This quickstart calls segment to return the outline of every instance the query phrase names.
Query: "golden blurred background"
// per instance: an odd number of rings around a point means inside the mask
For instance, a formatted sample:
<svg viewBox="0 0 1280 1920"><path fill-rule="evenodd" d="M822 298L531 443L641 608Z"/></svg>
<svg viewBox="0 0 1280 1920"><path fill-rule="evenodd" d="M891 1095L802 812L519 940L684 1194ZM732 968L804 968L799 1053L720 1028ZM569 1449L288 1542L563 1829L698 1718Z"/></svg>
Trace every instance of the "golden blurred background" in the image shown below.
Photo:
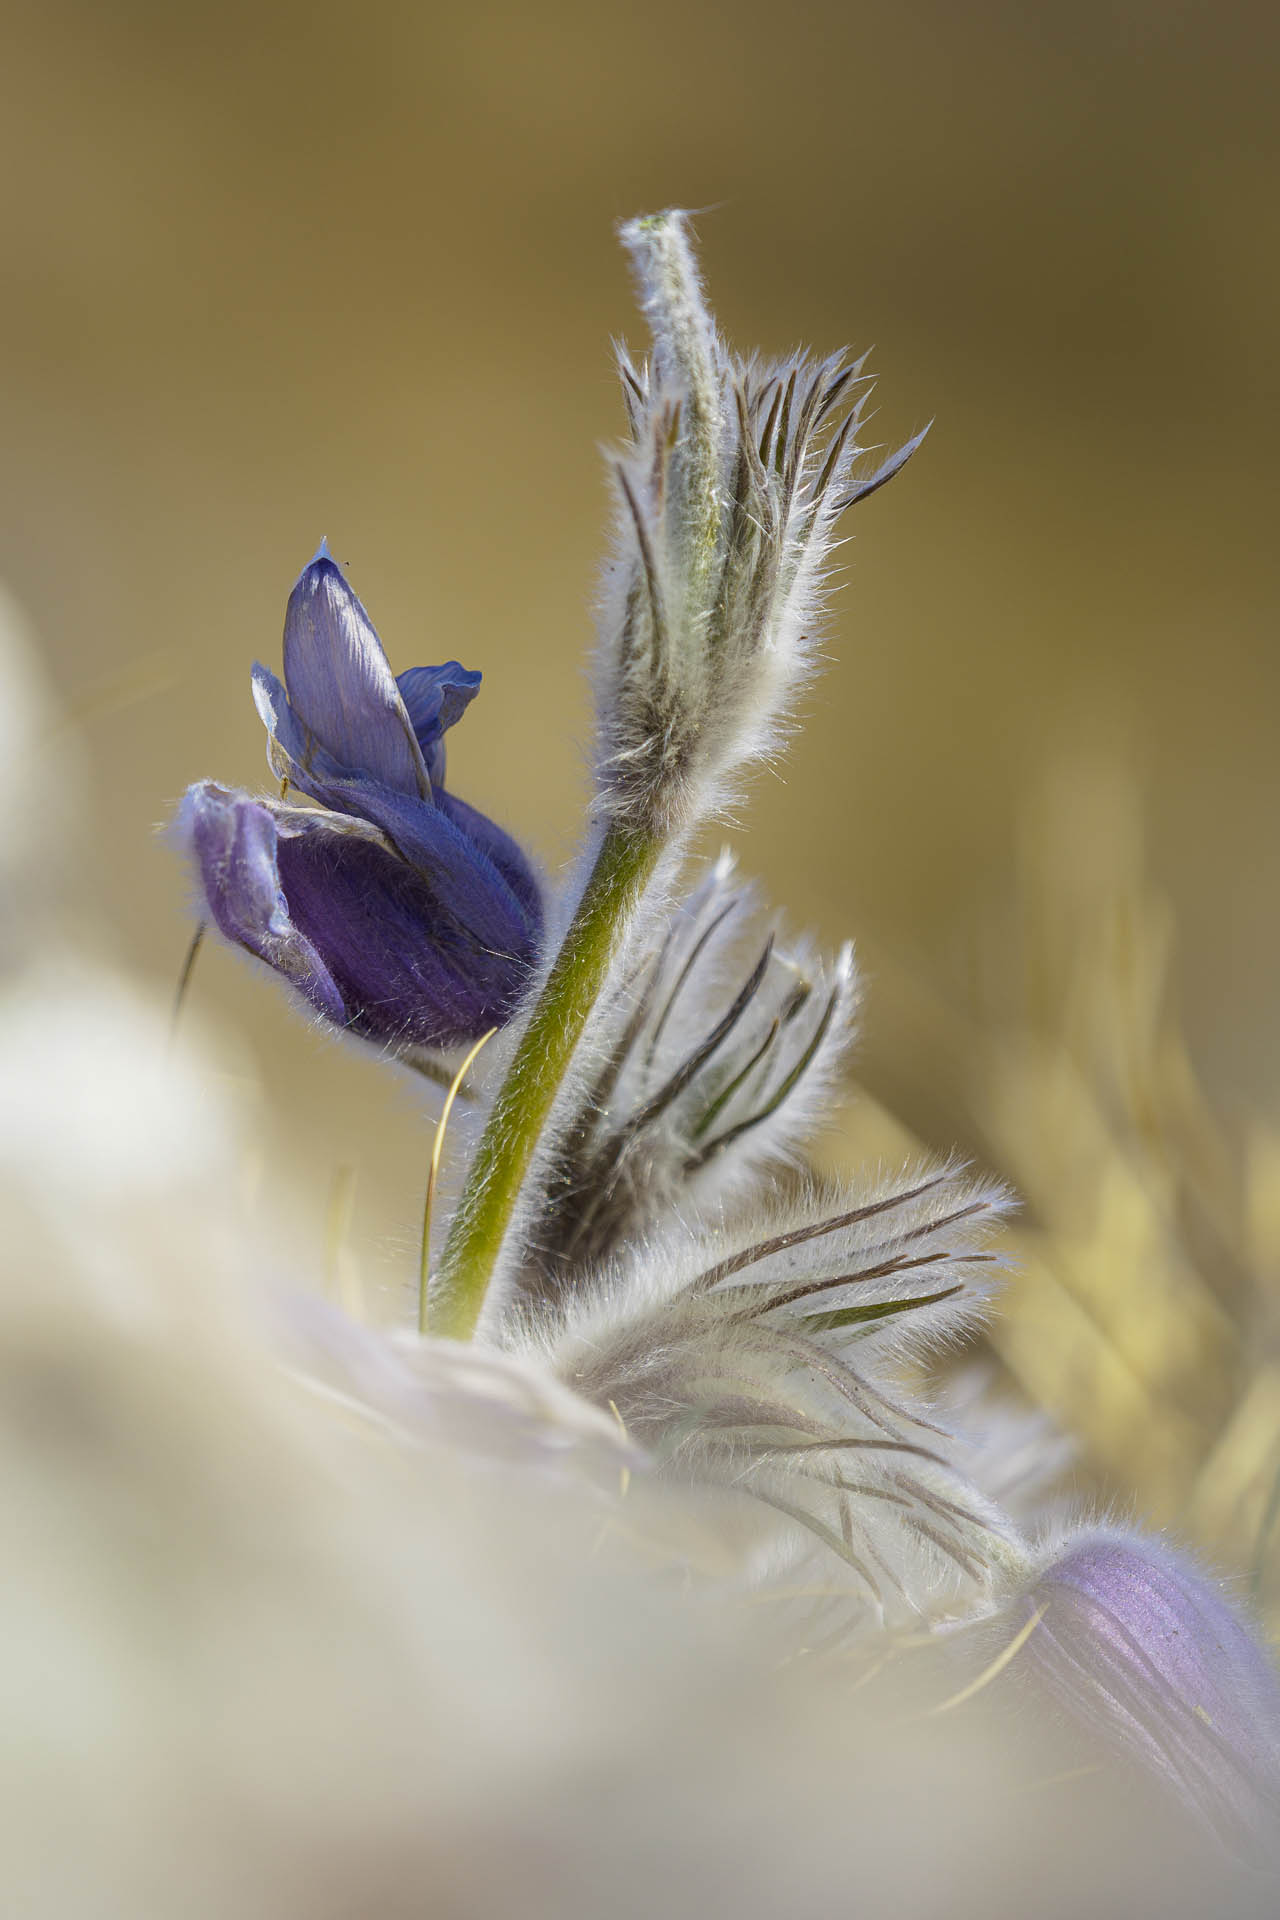
<svg viewBox="0 0 1280 1920"><path fill-rule="evenodd" d="M860 942L870 990L849 1152L958 1141L1024 1192L1022 1281L996 1340L1011 1376L1085 1436L1088 1467L1132 1509L1180 1527L1247 1572L1272 1524L1280 1456L1276 1271L1280 1269L1280 1026L1272 962L1280 927L1275 556L1277 17L1272 7L1142 0L653 5L168 5L11 2L0 81L1 574L31 613L78 728L49 751L89 760L93 831L79 866L87 908L109 920L120 955L170 991L188 938L187 882L154 831L196 776L255 786L266 777L248 664L276 661L286 592L326 534L400 667L457 655L487 681L451 752L451 782L559 869L571 850L584 788L590 607L607 506L597 448L620 430L608 336L640 333L613 224L669 203L697 207L712 300L739 347L875 345L886 440L938 422L905 476L859 512L824 678L781 778L764 778L732 838L794 922ZM308 1031L267 976L209 948L193 983L192 1013L220 1021L228 1074L259 1088L258 1181L294 1191L304 1250L350 1210L343 1254L393 1313L410 1283L429 1131L416 1087Z"/></svg>

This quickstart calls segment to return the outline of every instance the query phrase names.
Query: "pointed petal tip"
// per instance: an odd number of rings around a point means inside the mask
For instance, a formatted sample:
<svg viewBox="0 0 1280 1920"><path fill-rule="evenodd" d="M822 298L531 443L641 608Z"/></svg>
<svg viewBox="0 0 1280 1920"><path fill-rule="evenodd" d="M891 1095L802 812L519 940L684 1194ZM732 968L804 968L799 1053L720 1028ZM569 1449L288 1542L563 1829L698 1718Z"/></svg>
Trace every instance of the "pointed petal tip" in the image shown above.
<svg viewBox="0 0 1280 1920"><path fill-rule="evenodd" d="M323 577L330 576L335 577L345 585L345 577L333 556L326 537L321 539L318 547L297 578L293 592L306 585L314 588Z"/></svg>
<svg viewBox="0 0 1280 1920"><path fill-rule="evenodd" d="M400 794L429 802L430 782L405 706L375 627L340 567L331 558L315 557L295 584L286 607L283 637L284 692L295 721L312 738L313 748L322 748L339 769L379 782ZM261 674L259 683L278 699L271 677ZM259 698L259 711L270 725ZM276 717L283 726L283 708Z"/></svg>

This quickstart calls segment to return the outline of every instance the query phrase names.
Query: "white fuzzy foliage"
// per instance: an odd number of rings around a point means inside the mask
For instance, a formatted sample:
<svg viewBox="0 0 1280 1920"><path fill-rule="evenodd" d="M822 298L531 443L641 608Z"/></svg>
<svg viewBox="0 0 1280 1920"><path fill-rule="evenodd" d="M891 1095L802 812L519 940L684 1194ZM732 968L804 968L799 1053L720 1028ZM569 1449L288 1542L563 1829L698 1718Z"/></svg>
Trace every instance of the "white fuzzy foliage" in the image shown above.
<svg viewBox="0 0 1280 1920"><path fill-rule="evenodd" d="M760 925L751 888L735 884L733 861L726 853L710 866L685 903L653 924L626 973L603 1002L594 1027L607 1044L587 1078L537 1225L534 1289L557 1294L579 1282L583 1267L664 1218L704 1215L746 1191L762 1170L800 1169L800 1151L828 1104L852 1037L858 986L850 947L829 963L806 940L786 943Z"/></svg>
<svg viewBox="0 0 1280 1920"><path fill-rule="evenodd" d="M606 815L668 834L727 801L738 768L774 747L811 669L825 571L842 511L888 480L919 442L914 440L875 469L858 475L858 426L870 387L860 360L792 358L773 365L737 360L724 348L706 308L683 214L675 211L630 222L622 229L654 340L648 365L618 355L632 439L613 467L619 505L615 558L599 615L597 793Z"/></svg>
<svg viewBox="0 0 1280 1920"><path fill-rule="evenodd" d="M283 1359L298 1381L335 1408L353 1413L406 1444L443 1444L481 1459L600 1477L643 1466L643 1459L611 1414L582 1399L547 1370L525 1356L486 1345L431 1338L361 1325L321 1297L288 1289L277 1295L277 1334Z"/></svg>
<svg viewBox="0 0 1280 1920"><path fill-rule="evenodd" d="M612 1411L669 1476L696 1486L736 1489L786 1517L791 1557L808 1554L816 1536L858 1581L869 1618L932 1620L973 1609L1023 1557L1016 1531L949 1458L948 1435L896 1377L900 1361L955 1336L980 1312L995 1259L983 1243L1004 1196L949 1167L878 1183L862 1193L814 1187L711 1233L666 1232L621 1258L552 1322L530 1318L528 1338L577 1392Z"/></svg>

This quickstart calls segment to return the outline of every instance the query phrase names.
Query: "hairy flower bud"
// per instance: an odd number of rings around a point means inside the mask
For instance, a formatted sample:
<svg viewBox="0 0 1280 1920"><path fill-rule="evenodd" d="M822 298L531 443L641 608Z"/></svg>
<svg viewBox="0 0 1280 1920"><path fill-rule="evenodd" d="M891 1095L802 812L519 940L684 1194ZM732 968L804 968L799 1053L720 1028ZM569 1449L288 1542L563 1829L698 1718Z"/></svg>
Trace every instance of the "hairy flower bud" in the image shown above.
<svg viewBox="0 0 1280 1920"><path fill-rule="evenodd" d="M652 359L640 368L619 355L633 442L613 466L620 506L616 562L603 609L599 660L597 789L605 812L633 826L669 834L722 803L737 768L773 745L809 669L824 566L840 513L889 479L919 443L919 435L873 471L858 475L857 427L871 386L860 361L795 359L770 367L731 358L706 310L683 214L669 212L629 222L623 229L653 337Z"/></svg>

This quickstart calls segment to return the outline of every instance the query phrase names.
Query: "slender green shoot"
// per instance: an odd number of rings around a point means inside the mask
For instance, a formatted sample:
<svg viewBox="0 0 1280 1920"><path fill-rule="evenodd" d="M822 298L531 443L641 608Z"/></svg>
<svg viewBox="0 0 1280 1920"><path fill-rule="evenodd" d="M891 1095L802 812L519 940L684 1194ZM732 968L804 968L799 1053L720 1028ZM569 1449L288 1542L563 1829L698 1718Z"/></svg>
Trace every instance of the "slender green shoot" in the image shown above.
<svg viewBox="0 0 1280 1920"><path fill-rule="evenodd" d="M666 843L658 833L617 822L606 830L586 888L520 1041L471 1166L443 1253L439 1275L431 1293L431 1325L435 1333L465 1340L472 1335L550 1113L632 913L653 873Z"/></svg>

